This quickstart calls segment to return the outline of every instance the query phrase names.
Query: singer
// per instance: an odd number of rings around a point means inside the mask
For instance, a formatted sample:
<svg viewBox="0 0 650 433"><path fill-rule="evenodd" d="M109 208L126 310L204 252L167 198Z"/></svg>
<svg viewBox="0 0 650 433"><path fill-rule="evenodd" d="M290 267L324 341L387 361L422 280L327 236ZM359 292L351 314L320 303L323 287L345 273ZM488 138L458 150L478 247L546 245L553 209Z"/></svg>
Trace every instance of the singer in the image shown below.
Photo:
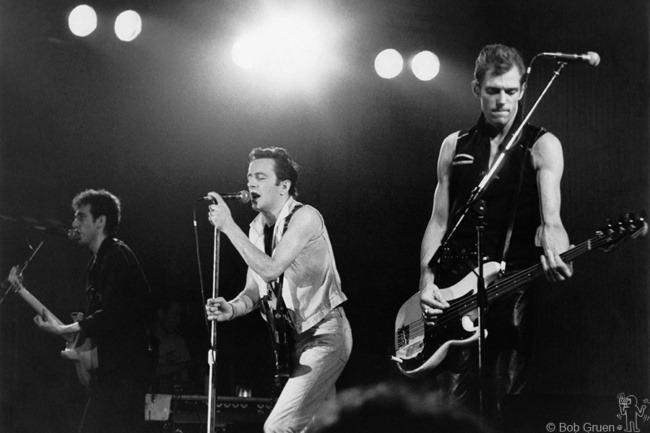
<svg viewBox="0 0 650 433"><path fill-rule="evenodd" d="M455 226L461 208L510 139L509 133L518 129L522 118L520 103L526 89L524 61L518 50L501 45L487 45L476 58L472 91L479 101L482 112L476 125L468 130L455 132L445 138L440 149L432 213L422 240L420 260L420 304L424 321L432 325L441 313L450 306L439 291L454 284L473 269L464 260L476 263L477 213L470 210L452 237L438 263L430 263L448 230ZM552 281L562 281L572 276L572 268L558 256L569 248L569 239L560 217L560 183L563 170L563 154L560 141L546 130L527 124L485 191L485 223L482 252L491 261L506 262L506 272L525 268L540 261L548 279ZM498 425L499 411L505 395L525 392L528 385L530 345L529 323L531 319L525 290L520 290L490 303L486 319L488 333L483 350L484 406L486 419ZM479 386L477 348L475 344L458 349L445 359L447 369L460 375L441 374L437 379L442 383L452 383L451 388L462 404L476 411L479 407Z"/></svg>
<svg viewBox="0 0 650 433"><path fill-rule="evenodd" d="M118 198L106 190L86 190L77 195L73 200L72 206L74 211L73 229L78 233L77 242L92 251L92 259L86 287L87 307L84 319L68 325L57 324L47 313L35 317L36 324L45 331L58 335L80 332L83 338L90 338L97 352L98 367L90 371L89 397L79 433L119 433L144 431L143 406L144 397L155 367L155 355L150 349L147 330L147 319L150 315L147 302L150 289L136 257L127 245L113 237L117 232L121 215L121 206Z"/></svg>
<svg viewBox="0 0 650 433"><path fill-rule="evenodd" d="M234 221L224 200L217 193L209 193L219 204L210 206L209 217L211 223L228 237L248 266L246 283L242 292L227 303L224 298L209 299L206 306L208 319L221 321L235 319L258 308L267 309L267 303L276 305L272 308L287 323L289 378L264 426L264 432L300 432L306 429L319 409L335 395L335 384L350 356L352 345L351 329L342 306L347 299L341 288L341 284L327 230L321 215L315 208L297 202L298 166L284 148L256 148L249 154L250 162L247 177L252 206L260 214L252 221L248 237ZM267 324L272 325L273 319L268 317ZM284 323L275 323L278 330ZM284 347L276 347L276 351L283 351ZM283 360L283 353L276 353Z"/></svg>

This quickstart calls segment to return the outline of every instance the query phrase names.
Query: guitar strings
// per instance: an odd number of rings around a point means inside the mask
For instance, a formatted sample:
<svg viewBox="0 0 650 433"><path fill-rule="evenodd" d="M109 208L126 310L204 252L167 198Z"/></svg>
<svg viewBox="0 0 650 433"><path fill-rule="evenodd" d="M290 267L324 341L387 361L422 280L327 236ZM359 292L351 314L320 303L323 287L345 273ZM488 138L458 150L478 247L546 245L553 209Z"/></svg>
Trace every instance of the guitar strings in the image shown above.
<svg viewBox="0 0 650 433"><path fill-rule="evenodd" d="M458 320L458 318L477 308L477 295L473 294L466 299L460 298L450 302L450 307L441 314L435 324L431 325L427 325L422 318L408 324L409 330L415 333L422 332L423 327L425 336L424 342L431 338L426 336L431 333L437 327L443 326L452 320ZM531 280L542 273L541 265L538 264L497 281L485 289L488 296L488 301L493 300L496 291L502 292L497 295L503 295L522 284ZM561 255L561 259L570 261L582 254L594 248L612 242L611 232L609 236L597 236L582 243ZM399 348L406 346L404 333L398 332L397 344ZM523 282L521 278L526 278Z"/></svg>

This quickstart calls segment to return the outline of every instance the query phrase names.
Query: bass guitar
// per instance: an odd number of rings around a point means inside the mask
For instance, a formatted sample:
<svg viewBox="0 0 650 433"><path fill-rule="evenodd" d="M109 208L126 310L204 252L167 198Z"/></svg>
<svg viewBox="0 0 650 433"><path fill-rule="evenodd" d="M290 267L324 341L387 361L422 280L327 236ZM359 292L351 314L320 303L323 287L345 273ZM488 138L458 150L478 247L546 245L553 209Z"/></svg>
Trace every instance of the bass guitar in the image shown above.
<svg viewBox="0 0 650 433"><path fill-rule="evenodd" d="M90 380L90 371L98 368L98 360L96 346L94 346L91 339L81 337L80 333L66 334L62 336L66 341L66 346L61 352L61 356L66 359L73 361L79 381L84 387L88 387ZM34 296L23 286L21 271L18 266L14 266L11 270L7 280L10 284L11 290L18 295L25 301L41 316L49 316L52 321L59 325L64 324ZM75 322L83 318L83 313L73 313L73 319Z"/></svg>
<svg viewBox="0 0 650 433"><path fill-rule="evenodd" d="M417 377L428 371L438 368L445 358L451 348L475 343L478 339L479 332L475 323L477 316L477 283L478 267L460 281L447 288L441 288L442 296L451 305L437 317L435 324L429 325L423 321L420 305L420 293L416 293L403 304L396 317L394 339L396 353L392 358L405 376ZM563 261L570 262L588 251L599 248L607 252L629 237L635 238L646 234L649 226L643 219L628 216L617 224L610 224L606 227L597 231L595 236L560 255ZM486 262L483 268L488 303L493 301L532 281L543 274L542 265L538 264L508 276L501 278L500 272L501 266L496 262Z"/></svg>

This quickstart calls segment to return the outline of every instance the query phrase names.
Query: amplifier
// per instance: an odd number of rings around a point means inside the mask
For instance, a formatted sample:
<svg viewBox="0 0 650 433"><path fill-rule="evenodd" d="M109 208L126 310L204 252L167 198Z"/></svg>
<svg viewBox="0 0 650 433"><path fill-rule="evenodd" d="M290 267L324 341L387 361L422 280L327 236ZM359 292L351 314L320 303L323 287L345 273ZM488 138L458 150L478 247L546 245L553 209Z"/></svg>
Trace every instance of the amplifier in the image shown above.
<svg viewBox="0 0 650 433"><path fill-rule="evenodd" d="M169 421L175 423L192 423L207 424L207 413L208 397L203 395L181 395L159 394L147 394L145 402L145 421ZM275 399L267 398L239 397L229 396L216 396L215 425L222 425L236 423L263 423L268 416L275 403Z"/></svg>

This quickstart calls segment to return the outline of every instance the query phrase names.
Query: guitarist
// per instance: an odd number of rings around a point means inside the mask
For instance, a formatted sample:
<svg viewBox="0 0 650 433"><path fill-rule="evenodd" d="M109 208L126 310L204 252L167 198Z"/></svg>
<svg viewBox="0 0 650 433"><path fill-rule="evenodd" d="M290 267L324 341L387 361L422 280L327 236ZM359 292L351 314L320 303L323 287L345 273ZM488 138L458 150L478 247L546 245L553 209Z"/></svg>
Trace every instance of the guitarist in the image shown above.
<svg viewBox="0 0 650 433"><path fill-rule="evenodd" d="M476 61L472 89L481 106L482 113L476 125L467 131L455 132L444 139L440 151L437 169L437 184L433 200L432 214L424 234L421 247L420 305L425 323L433 324L439 314L450 305L442 296L440 289L450 286L476 266L476 230L477 214L470 210L454 234L437 263L430 263L448 230L455 226L457 219L452 219L490 168L521 122L520 101L525 91L525 68L521 54L516 49L500 45L490 45L483 48ZM562 281L572 276L572 269L558 256L569 248L569 239L560 217L560 182L563 170L563 156L561 144L555 136L541 128L527 124L482 197L485 201L483 252L491 261L506 262L506 272L527 267L540 261L549 281ZM505 395L524 392L528 384L530 339L525 334L527 321L525 289L490 304L485 322L488 332L484 349L484 414L495 418ZM450 376L454 392L459 399L473 409L478 409L479 382L477 372L477 349L475 345L452 354L445 361L456 374Z"/></svg>
<svg viewBox="0 0 650 433"><path fill-rule="evenodd" d="M73 200L74 220L72 225L77 234L78 243L89 248L93 255L86 288L87 308L84 318L72 324L66 325L57 324L47 312L35 317L35 322L41 329L54 334L80 333L82 338L90 338L96 347L98 367L90 371L89 398L80 428L80 433L119 433L142 432L144 427L143 418L144 398L149 380L153 375L154 365L149 348L146 330L148 285L136 257L127 245L113 237L118 229L121 213L120 201L116 196L105 190L87 190L78 194Z"/></svg>
<svg viewBox="0 0 650 433"><path fill-rule="evenodd" d="M248 266L245 288L238 296L227 302L221 297L208 300L206 307L208 319L222 321L234 319L252 311L264 301L275 299L286 307L288 320L286 328L290 335L290 376L264 426L264 432L298 432L304 430L325 401L334 397L336 381L350 356L352 339L350 327L341 304L347 299L342 290L329 237L321 214L311 206L299 204L295 198L297 194L298 166L284 148L255 148L249 155L250 161L247 177L252 206L260 214L251 222L248 237L233 220L228 207L217 193L209 193L219 204L210 206L209 218L213 225L228 237Z"/></svg>

